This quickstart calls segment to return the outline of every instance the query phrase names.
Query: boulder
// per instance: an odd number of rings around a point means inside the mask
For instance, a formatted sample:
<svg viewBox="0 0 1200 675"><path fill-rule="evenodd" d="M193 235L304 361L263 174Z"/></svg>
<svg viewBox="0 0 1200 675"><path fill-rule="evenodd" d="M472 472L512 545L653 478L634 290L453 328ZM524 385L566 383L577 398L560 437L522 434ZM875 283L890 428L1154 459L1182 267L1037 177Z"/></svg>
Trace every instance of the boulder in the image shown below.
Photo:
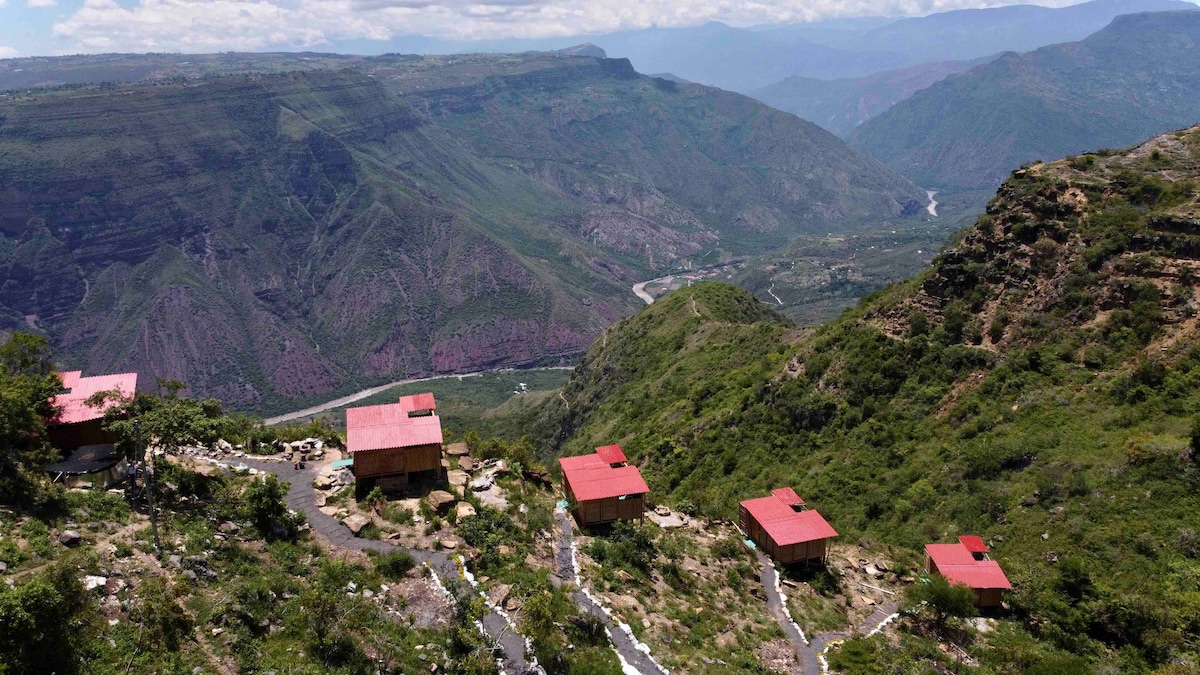
<svg viewBox="0 0 1200 675"><path fill-rule="evenodd" d="M462 470L452 470L447 473L447 481L452 486L465 486L470 480L469 474Z"/></svg>
<svg viewBox="0 0 1200 675"><path fill-rule="evenodd" d="M80 533L74 530L63 530L58 536L59 543L66 547L73 548L79 545L82 540Z"/></svg>
<svg viewBox="0 0 1200 675"><path fill-rule="evenodd" d="M453 443L446 446L446 455L453 457L461 457L469 454L469 449L466 443Z"/></svg>
<svg viewBox="0 0 1200 675"><path fill-rule="evenodd" d="M464 501L465 502L458 502L456 506L456 516L459 521L476 515L476 510L471 504Z"/></svg>
<svg viewBox="0 0 1200 675"><path fill-rule="evenodd" d="M446 515L456 500L454 496L448 492L441 490L436 490L429 493L427 501L431 509L436 513L440 515Z"/></svg>
<svg viewBox="0 0 1200 675"><path fill-rule="evenodd" d="M82 579L86 590L90 591L97 588L101 588L107 585L108 580L105 576L87 575Z"/></svg>
<svg viewBox="0 0 1200 675"><path fill-rule="evenodd" d="M463 456L458 458L458 467L463 470L467 471L471 471L475 466L475 462L471 457L467 456Z"/></svg>
<svg viewBox="0 0 1200 675"><path fill-rule="evenodd" d="M457 548L457 543L453 540L441 540L440 544L443 549L449 550L453 550Z"/></svg>
<svg viewBox="0 0 1200 675"><path fill-rule="evenodd" d="M230 521L225 521L220 524L218 528L220 532L227 534L237 534L240 528L237 524Z"/></svg>
<svg viewBox="0 0 1200 675"><path fill-rule="evenodd" d="M349 528L353 534L358 535L365 527L371 523L371 519L364 515L355 513L355 514L347 516L341 521Z"/></svg>
<svg viewBox="0 0 1200 675"><path fill-rule="evenodd" d="M324 493L320 492L316 492L314 495L314 504L318 507L322 507L326 506L327 501L327 497Z"/></svg>
<svg viewBox="0 0 1200 675"><path fill-rule="evenodd" d="M489 490L494 484L494 477L486 475L470 480L469 487L472 491L479 492Z"/></svg>
<svg viewBox="0 0 1200 675"><path fill-rule="evenodd" d="M330 475L321 474L315 477L313 481L313 487L318 490L330 490L333 486L333 481Z"/></svg>
<svg viewBox="0 0 1200 675"><path fill-rule="evenodd" d="M508 503L503 494L502 488L493 484L488 490L475 493L480 502L485 505L503 511L508 508Z"/></svg>
<svg viewBox="0 0 1200 675"><path fill-rule="evenodd" d="M348 486L354 484L355 480L353 472L348 469L340 469L330 474L332 482L336 485L341 486Z"/></svg>

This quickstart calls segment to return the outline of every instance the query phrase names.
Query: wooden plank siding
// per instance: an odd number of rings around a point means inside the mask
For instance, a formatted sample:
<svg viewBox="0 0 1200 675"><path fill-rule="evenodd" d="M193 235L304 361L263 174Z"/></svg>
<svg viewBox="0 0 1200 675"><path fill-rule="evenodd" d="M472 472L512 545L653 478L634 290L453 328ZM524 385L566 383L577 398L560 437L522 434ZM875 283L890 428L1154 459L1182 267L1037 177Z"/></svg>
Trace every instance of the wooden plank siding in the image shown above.
<svg viewBox="0 0 1200 675"><path fill-rule="evenodd" d="M572 512L577 522L582 526L587 526L610 523L619 520L639 520L644 517L645 505L645 494L627 495L624 499L613 497L599 500L577 501L572 493L568 484L565 488L569 503L574 504Z"/></svg>
<svg viewBox="0 0 1200 675"><path fill-rule="evenodd" d="M441 471L442 448L440 444L434 444L407 448L394 448L359 451L353 454L354 462L353 469L356 479L366 479L425 471Z"/></svg>

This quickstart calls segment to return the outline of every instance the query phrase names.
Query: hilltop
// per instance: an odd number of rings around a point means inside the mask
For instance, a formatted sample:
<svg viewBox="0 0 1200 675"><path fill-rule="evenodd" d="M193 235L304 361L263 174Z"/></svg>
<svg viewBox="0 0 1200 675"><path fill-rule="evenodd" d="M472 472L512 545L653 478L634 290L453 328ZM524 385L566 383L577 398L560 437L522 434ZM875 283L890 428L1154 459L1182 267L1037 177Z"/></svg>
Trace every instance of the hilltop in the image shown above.
<svg viewBox="0 0 1200 675"><path fill-rule="evenodd" d="M1193 587L1198 567L1193 517L1200 478L1193 421L1200 407L1192 382L1200 375L1197 339L1196 252L1200 250L1200 127L1163 135L1128 151L1071 158L1018 171L1006 181L984 215L936 257L928 272L868 297L856 308L813 332L799 332L740 289L710 282L678 290L606 332L589 350L558 401L547 400L540 422L558 433L545 439L547 447L575 454L602 442L619 442L641 469L657 499L678 508L732 518L738 500L791 484L847 538L919 551L921 544L971 532L985 536L1016 587L995 635L972 634L969 657L988 673L1018 664L1074 671L1106 664L1132 672L1193 658L1200 638ZM945 658L920 631L901 631L898 641L874 638L853 644L854 654L875 663L925 663Z"/></svg>
<svg viewBox="0 0 1200 675"><path fill-rule="evenodd" d="M582 351L604 327L638 306L628 286L655 271L761 252L802 232L852 229L920 210L922 194L906 179L812 125L733 93L640 76L623 60L567 53L357 58L237 55L211 59L145 58L154 68L217 68L217 72L130 84L62 88L10 94L0 104L0 328L32 328L50 335L61 359L89 371L129 370L187 381L195 393L220 397L233 407L270 412L372 384L421 375L561 361Z"/></svg>
<svg viewBox="0 0 1200 675"><path fill-rule="evenodd" d="M858 127L850 137L852 142L924 185L959 189L988 188L998 185L1008 173L1024 163L1108 147L1121 147L1161 132L1195 123L1200 117L1200 56L1195 44L1200 31L1200 11L1134 14L1118 16L1107 27L1079 42L1054 45L1024 54L1005 54L994 61L932 85Z"/></svg>

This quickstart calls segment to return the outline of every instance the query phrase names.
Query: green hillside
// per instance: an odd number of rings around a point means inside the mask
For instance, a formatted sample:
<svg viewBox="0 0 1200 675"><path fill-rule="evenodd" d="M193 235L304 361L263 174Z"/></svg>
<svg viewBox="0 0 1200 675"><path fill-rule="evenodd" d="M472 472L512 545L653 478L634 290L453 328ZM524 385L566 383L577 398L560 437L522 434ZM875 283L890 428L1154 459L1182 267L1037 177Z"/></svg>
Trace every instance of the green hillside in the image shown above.
<svg viewBox="0 0 1200 675"><path fill-rule="evenodd" d="M1164 12L1118 16L1110 25L1080 42L1049 46L1024 54L1006 54L993 62L934 84L857 128L850 141L924 185L945 188L991 188L1021 164L1107 147L1122 147L1152 135L1195 123L1200 117L1200 56L1195 44L1200 33L1200 12Z"/></svg>
<svg viewBox="0 0 1200 675"><path fill-rule="evenodd" d="M1159 137L1128 152L1044 164L1017 172L1004 184L983 217L937 256L929 272L868 297L856 308L812 333L797 331L743 290L713 282L680 289L609 330L589 349L559 400L549 399L541 412L547 448L572 454L615 441L639 465L658 501L714 516L734 518L739 500L790 484L838 529L842 540L891 544L918 553L922 544L972 532L988 540L1016 588L996 632L969 635L971 666L981 672L1187 671L1200 650L1200 580L1195 514L1200 506L1199 345L1197 338L1196 256L1200 249L1200 127ZM861 672L927 672L935 661L954 668L956 657L939 651L927 632L906 629L899 643L875 639L856 644L846 658L862 658Z"/></svg>
<svg viewBox="0 0 1200 675"><path fill-rule="evenodd" d="M0 102L0 329L31 328L49 334L64 364L94 372L127 369L177 379L242 409L275 412L372 384L428 374L558 362L581 352L602 329L639 305L628 287L656 271L681 267L703 258L758 253L804 232L856 229L919 210L921 194L909 181L814 126L735 94L639 76L626 61L558 54L306 60L270 55L200 60L217 73L207 77L14 93ZM157 65L148 57L132 60L139 68Z"/></svg>

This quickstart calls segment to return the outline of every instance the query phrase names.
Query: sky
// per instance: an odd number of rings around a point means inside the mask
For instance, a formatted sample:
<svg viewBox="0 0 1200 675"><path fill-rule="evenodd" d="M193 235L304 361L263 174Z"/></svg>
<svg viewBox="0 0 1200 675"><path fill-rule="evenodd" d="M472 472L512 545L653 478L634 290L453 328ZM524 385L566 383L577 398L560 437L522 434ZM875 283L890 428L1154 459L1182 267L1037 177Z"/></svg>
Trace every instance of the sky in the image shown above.
<svg viewBox="0 0 1200 675"><path fill-rule="evenodd" d="M402 36L420 35L459 40L548 37L593 34L655 26L665 27L690 26L718 20L732 25L802 22L844 17L920 15L954 9L1014 4L995 0L0 0L0 57L113 52L179 52L331 50L336 43L383 41ZM1038 5L1061 6L1073 0L1035 0Z"/></svg>

